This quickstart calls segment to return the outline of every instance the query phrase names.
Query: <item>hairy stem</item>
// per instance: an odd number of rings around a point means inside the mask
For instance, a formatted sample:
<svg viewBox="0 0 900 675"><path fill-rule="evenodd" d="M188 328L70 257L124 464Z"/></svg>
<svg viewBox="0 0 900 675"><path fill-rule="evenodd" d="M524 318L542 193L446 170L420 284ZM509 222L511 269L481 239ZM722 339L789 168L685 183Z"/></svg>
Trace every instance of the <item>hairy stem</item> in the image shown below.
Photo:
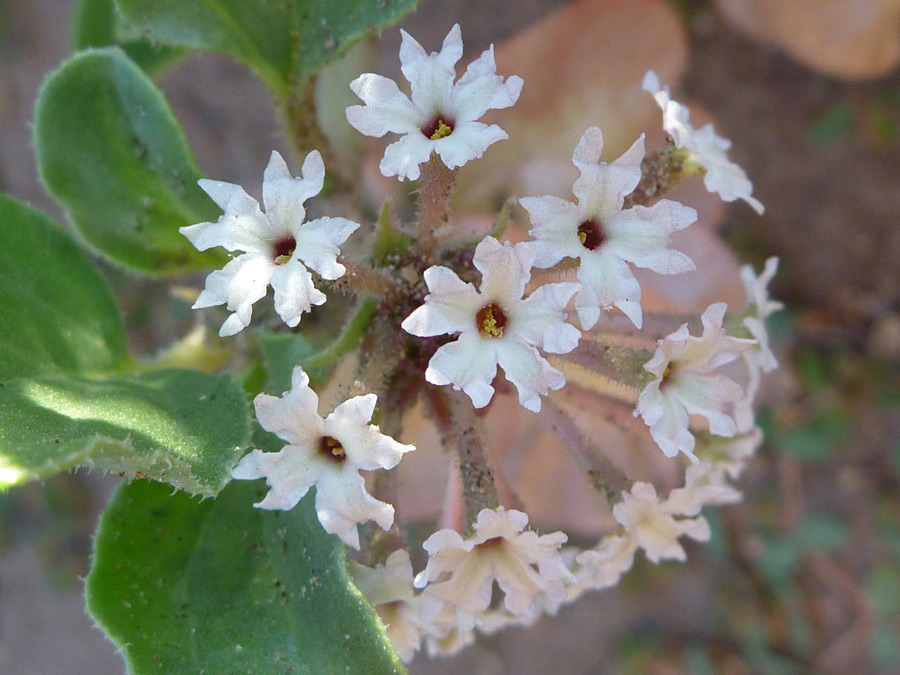
<svg viewBox="0 0 900 675"><path fill-rule="evenodd" d="M307 153L315 149L321 153L327 172L327 177L331 181L334 191L355 193L354 188L358 181L351 180L343 164L336 155L318 122L315 103L316 77L312 76L301 86L295 86L282 106L287 138L298 162L302 162Z"/></svg>
<svg viewBox="0 0 900 675"><path fill-rule="evenodd" d="M338 256L337 261L346 268L346 272L339 278L333 281L325 280L324 284L332 287L337 290L349 292L359 296L364 295L371 295L383 297L396 291L399 287L391 278L372 268L342 256Z"/></svg>
<svg viewBox="0 0 900 675"><path fill-rule="evenodd" d="M434 418L442 433L444 445L455 448L458 457L460 472L462 478L467 534L474 532L474 526L481 509L496 509L499 505L493 470L490 465L482 441L483 436L480 419L476 415L470 400L464 393L442 389L434 391L431 401Z"/></svg>
<svg viewBox="0 0 900 675"><path fill-rule="evenodd" d="M642 367L653 358L653 351L610 344L595 340L580 340L577 347L567 354L554 356L558 361L577 365L591 372L633 389L641 390L655 377Z"/></svg>
<svg viewBox="0 0 900 675"><path fill-rule="evenodd" d="M437 155L433 153L429 161L422 170L417 230L416 251L417 256L424 266L430 265L433 261L439 233L445 228L449 220L449 201L456 179L456 170L448 169Z"/></svg>
<svg viewBox="0 0 900 675"><path fill-rule="evenodd" d="M595 449L571 417L549 398L545 404L549 423L587 477L592 486L603 494L610 505L621 501L621 494L630 487L630 482L623 472L616 467L608 457Z"/></svg>
<svg viewBox="0 0 900 675"><path fill-rule="evenodd" d="M305 370L329 366L344 354L354 349L360 344L362 337L372 318L377 308L378 301L372 297L366 297L360 302L336 339L325 349L304 360L302 364Z"/></svg>

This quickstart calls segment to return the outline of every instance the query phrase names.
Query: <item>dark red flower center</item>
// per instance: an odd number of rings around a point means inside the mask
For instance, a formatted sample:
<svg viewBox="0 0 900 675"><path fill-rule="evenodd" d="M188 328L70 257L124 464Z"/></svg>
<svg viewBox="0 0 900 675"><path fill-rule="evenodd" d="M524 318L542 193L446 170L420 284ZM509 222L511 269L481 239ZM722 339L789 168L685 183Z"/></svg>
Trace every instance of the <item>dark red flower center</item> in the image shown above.
<svg viewBox="0 0 900 675"><path fill-rule="evenodd" d="M577 230L578 236L580 241L585 248L591 251L596 250L602 246L606 239L605 235L603 231L602 224L592 219L590 219L580 224Z"/></svg>
<svg viewBox="0 0 900 675"><path fill-rule="evenodd" d="M477 312L476 317L476 325L479 331L484 337L497 338L503 337L505 328L509 322L504 310L494 303L490 303Z"/></svg>
<svg viewBox="0 0 900 675"><path fill-rule="evenodd" d="M346 459L346 453L341 442L330 436L322 436L319 440L319 452L327 459L338 464L342 464Z"/></svg>
<svg viewBox="0 0 900 675"><path fill-rule="evenodd" d="M450 135L454 128L454 123L452 119L437 115L421 128L421 133L431 140L439 140Z"/></svg>
<svg viewBox="0 0 900 675"><path fill-rule="evenodd" d="M283 264L289 261L295 250L296 246L296 239L292 236L287 236L276 242L273 247L273 258L276 264Z"/></svg>

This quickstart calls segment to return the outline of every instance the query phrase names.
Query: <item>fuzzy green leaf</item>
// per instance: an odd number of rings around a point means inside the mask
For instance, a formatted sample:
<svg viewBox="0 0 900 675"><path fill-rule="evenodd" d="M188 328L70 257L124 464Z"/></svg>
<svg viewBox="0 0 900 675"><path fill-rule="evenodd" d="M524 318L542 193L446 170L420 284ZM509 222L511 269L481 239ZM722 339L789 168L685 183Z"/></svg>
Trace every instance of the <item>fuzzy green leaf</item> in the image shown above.
<svg viewBox="0 0 900 675"><path fill-rule="evenodd" d="M40 175L48 191L61 202L75 227L86 241L116 263L154 276L220 265L225 259L220 251L199 253L177 229L182 226L218 218L220 211L196 183L201 175L191 154L183 132L163 96L153 82L117 47L84 51L70 58L47 79L37 100L34 139Z"/></svg>
<svg viewBox="0 0 900 675"><path fill-rule="evenodd" d="M124 329L113 297L106 283L88 258L57 223L32 207L0 194L0 295L3 299L0 314L0 379L60 372L98 372L119 369L130 360Z"/></svg>
<svg viewBox="0 0 900 675"><path fill-rule="evenodd" d="M316 517L311 493L291 512L256 510L251 505L265 494L263 484L232 483L214 500L199 501L182 494L172 495L164 486L138 481L121 487L101 519L95 541L93 564L86 586L88 609L122 651L131 675L174 673L185 675L205 673L306 674L357 673L369 675L405 672L389 645L372 608L350 580L343 545L337 538L324 532Z"/></svg>
<svg viewBox="0 0 900 675"><path fill-rule="evenodd" d="M336 59L367 32L392 25L414 8L419 0L257 0L116 0L123 16L131 23L144 29L150 37L172 45L215 51L231 55L251 65L268 85L284 96L293 87L302 87L310 76L324 65Z"/></svg>
<svg viewBox="0 0 900 675"><path fill-rule="evenodd" d="M187 370L170 370L139 374L108 373L99 378L68 374L6 381L0 389L0 475L1 486L49 476L81 465L131 476L142 475L167 482L193 494L216 495L230 478L230 472L248 442L249 430L247 406L242 390L229 377Z"/></svg>
<svg viewBox="0 0 900 675"><path fill-rule="evenodd" d="M194 493L214 496L222 487L249 438L249 413L244 393L230 377L186 370L133 373L135 363L127 348L123 326L110 291L83 251L59 225L33 208L0 195L0 293L5 301L0 317L0 488L82 466L131 475L141 473Z"/></svg>

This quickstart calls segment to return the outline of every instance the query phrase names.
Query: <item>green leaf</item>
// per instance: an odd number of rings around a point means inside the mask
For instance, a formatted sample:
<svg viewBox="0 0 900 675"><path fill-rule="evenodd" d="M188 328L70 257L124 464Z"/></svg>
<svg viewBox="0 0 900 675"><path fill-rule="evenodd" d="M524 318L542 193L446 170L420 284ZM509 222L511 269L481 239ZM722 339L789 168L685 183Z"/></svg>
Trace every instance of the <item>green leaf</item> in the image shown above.
<svg viewBox="0 0 900 675"><path fill-rule="evenodd" d="M162 480L193 494L214 495L230 480L230 471L242 453L249 436L247 405L242 391L229 376L186 370L170 370L139 374L105 374L101 379L68 374L6 381L0 391L0 468L19 479L40 479L81 465L132 476L140 474Z"/></svg>
<svg viewBox="0 0 900 675"><path fill-rule="evenodd" d="M33 208L0 195L0 291L5 302L0 317L0 488L84 465L130 475L141 473L194 493L214 495L222 488L250 435L249 414L244 393L230 377L187 370L162 370L144 373L129 372L137 366L127 348L123 326L108 287L91 262L59 225Z"/></svg>
<svg viewBox="0 0 900 675"><path fill-rule="evenodd" d="M291 380L293 368L313 355L318 351L316 346L304 336L294 333L276 333L262 330L259 334L259 344L262 360L262 367L265 374L265 379L262 391L271 395L278 396L291 389Z"/></svg>
<svg viewBox="0 0 900 675"><path fill-rule="evenodd" d="M150 37L172 45L215 51L231 55L251 65L265 82L284 98L291 88L303 86L309 77L324 65L344 54L349 47L368 32L394 24L415 7L419 0L368 0L364 1L304 0L116 0L123 15L129 22L144 29Z"/></svg>
<svg viewBox="0 0 900 675"><path fill-rule="evenodd" d="M220 211L196 183L201 176L188 147L184 134L160 91L146 75L117 48L105 48L78 53L63 64L46 81L37 100L34 141L40 175L48 191L61 202L73 224L86 241L116 263L152 275L167 274L219 265L226 259L220 251L199 253L179 231L179 227L218 218Z"/></svg>
<svg viewBox="0 0 900 675"><path fill-rule="evenodd" d="M0 315L0 379L60 372L94 372L118 369L131 361L124 330L114 299L105 282L88 258L57 223L39 211L4 195L0 195L0 295L3 299Z"/></svg>
<svg viewBox="0 0 900 675"><path fill-rule="evenodd" d="M186 50L168 47L152 43L139 37L136 33L136 29L123 20L117 13L113 0L79 0L74 11L73 49L77 51L93 47L120 46L130 58L146 72L156 75L186 55Z"/></svg>
<svg viewBox="0 0 900 675"><path fill-rule="evenodd" d="M349 578L343 544L335 537L324 532L315 516L312 493L290 512L256 510L251 505L264 495L263 484L233 483L214 500L199 501L182 494L172 495L164 486L138 481L121 487L101 519L95 541L93 566L86 583L87 608L119 647L132 675L151 673L235 673L313 675L348 673L374 675L405 672L391 649L372 608Z"/></svg>

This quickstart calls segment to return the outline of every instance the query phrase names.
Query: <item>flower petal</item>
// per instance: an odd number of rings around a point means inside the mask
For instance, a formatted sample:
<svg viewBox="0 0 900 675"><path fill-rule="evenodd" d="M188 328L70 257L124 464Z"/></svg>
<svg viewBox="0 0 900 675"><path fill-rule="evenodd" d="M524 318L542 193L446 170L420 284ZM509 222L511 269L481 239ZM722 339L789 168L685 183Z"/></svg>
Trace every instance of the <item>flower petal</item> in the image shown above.
<svg viewBox="0 0 900 675"><path fill-rule="evenodd" d="M491 340L482 338L474 331L461 333L458 340L442 346L435 353L431 359L425 374L426 380L432 384L441 385L452 384L455 390L462 390L468 395L476 408L483 408L489 403L495 392L491 384L496 375L497 359L496 349Z"/></svg>
<svg viewBox="0 0 900 675"><path fill-rule="evenodd" d="M402 40L400 50L401 71L410 83L412 101L427 116L440 112L437 108L449 99L455 76L455 66L461 57L463 50L460 26L455 24L444 39L440 52L427 54L420 44L405 31L401 29Z"/></svg>
<svg viewBox="0 0 900 675"><path fill-rule="evenodd" d="M265 498L255 505L259 508L273 510L288 510L293 508L305 495L315 482L318 473L321 469L320 465L311 454L298 446L289 445L278 452L263 452L257 449L244 456L232 472L232 477L241 480L255 479L265 477L270 488Z"/></svg>
<svg viewBox="0 0 900 675"><path fill-rule="evenodd" d="M365 135L380 138L389 132L402 133L417 131L422 121L423 114L399 88L393 80L373 73L367 73L361 75L350 83L350 89L366 104L347 107L345 115L348 121L356 130Z"/></svg>
<svg viewBox="0 0 900 675"><path fill-rule="evenodd" d="M579 258L584 251L584 247L578 237L579 215L577 206L565 200L552 196L526 197L519 199L519 204L528 212L532 225L529 233L536 241L527 243L534 248L535 254L534 266L542 269L551 267L566 257Z"/></svg>
<svg viewBox="0 0 900 675"><path fill-rule="evenodd" d="M312 305L320 305L326 302L326 296L314 286L311 275L305 266L295 259L291 259L287 264L276 266L271 278L271 283L274 293L274 308L286 325L293 327L298 325L303 312L309 312Z"/></svg>
<svg viewBox="0 0 900 675"><path fill-rule="evenodd" d="M637 328L642 326L642 314L640 304L641 293L640 286L626 263L613 255L606 253L602 248L593 252L587 252L582 258L577 277L582 284L574 302L583 330L589 330L599 319L600 309L615 306L625 313Z"/></svg>
<svg viewBox="0 0 900 675"><path fill-rule="evenodd" d="M330 469L319 475L317 483L316 502L317 515L323 527L327 532L338 535L345 544L359 550L358 524L373 520L384 530L389 529L393 523L394 511L393 507L372 497L366 490L363 476L355 471Z"/></svg>
<svg viewBox="0 0 900 675"><path fill-rule="evenodd" d="M574 294L579 290L580 285L572 282L544 284L519 303L516 308L513 323L508 327L517 339L540 348L549 353L564 354L575 349L582 333L574 326L565 322L565 307Z"/></svg>
<svg viewBox="0 0 900 675"><path fill-rule="evenodd" d="M419 165L429 160L436 142L427 138L417 130L405 135L387 147L384 155L379 165L379 169L384 176L396 176L402 180L417 180L420 175Z"/></svg>
<svg viewBox="0 0 900 675"><path fill-rule="evenodd" d="M425 270L424 279L430 292L425 299L425 303L414 311L400 325L405 331L420 337L429 337L443 334L469 330L475 328L475 317L482 305L481 297L472 284L462 281L451 269L441 266L432 266Z"/></svg>
<svg viewBox="0 0 900 675"><path fill-rule="evenodd" d="M470 121L457 124L452 133L448 136L435 142L434 149L448 168L453 169L463 165L473 159L480 158L488 147L497 141L506 139L509 135L496 125L489 126L479 122Z"/></svg>
<svg viewBox="0 0 900 675"><path fill-rule="evenodd" d="M296 243L295 256L307 266L320 274L324 279L333 280L341 277L346 270L344 266L336 261L340 253L340 245L344 243L349 236L359 228L359 224L346 218L334 217L323 217L303 224L295 230L295 239Z"/></svg>
<svg viewBox="0 0 900 675"><path fill-rule="evenodd" d="M493 237L487 236L479 243L474 252L473 264L483 275L480 291L486 302L495 302L507 309L520 302L528 282L534 254L529 247L514 246L509 242L501 243Z"/></svg>
<svg viewBox="0 0 900 675"><path fill-rule="evenodd" d="M696 266L690 258L681 252L668 249L672 233L685 229L697 220L697 211L672 200L663 199L650 207L637 206L617 213L605 222L608 239L606 251L640 267L648 268L660 274L675 274L695 270Z"/></svg>
<svg viewBox="0 0 900 675"><path fill-rule="evenodd" d="M478 120L487 110L508 108L517 102L524 81L518 76L510 76L504 84L503 78L496 73L493 44L478 58L469 64L466 71L453 88L450 99L452 109L456 116L456 122Z"/></svg>
<svg viewBox="0 0 900 675"><path fill-rule="evenodd" d="M573 154L573 162L582 173L573 186L573 192L579 200L579 212L586 218L604 220L622 208L625 196L632 192L637 186L641 177L640 159L644 153L644 134L636 140L625 154L612 164L598 163L603 144L602 134L599 128L592 127L586 130Z"/></svg>
<svg viewBox="0 0 900 675"><path fill-rule="evenodd" d="M301 171L302 177L292 177L282 156L274 150L264 172L263 187L263 199L269 219L285 233L293 231L305 218L304 202L319 193L323 187L325 172L323 162L319 151L312 151L306 156Z"/></svg>
<svg viewBox="0 0 900 675"><path fill-rule="evenodd" d="M260 209L259 204L238 185L206 179L201 179L198 183L223 210L224 214L215 222L205 222L179 228L179 232L188 238L197 249L202 251L220 245L227 250L263 254L269 250L271 240L277 237L277 233Z"/></svg>
<svg viewBox="0 0 900 675"><path fill-rule="evenodd" d="M519 342L503 341L498 344L496 350L498 363L503 369L507 379L517 387L520 405L533 412L539 412L541 408L541 396L545 395L551 390L561 389L566 383L565 375L553 367L543 358L535 347Z"/></svg>
<svg viewBox="0 0 900 675"><path fill-rule="evenodd" d="M274 271L275 267L269 259L257 254L245 253L232 260L221 270L214 271L207 277L204 290L200 294L192 308L205 308L222 304L226 304L227 309L233 312L220 329L219 335L223 337L233 335L249 325L252 313L252 304L266 295L268 285Z"/></svg>

